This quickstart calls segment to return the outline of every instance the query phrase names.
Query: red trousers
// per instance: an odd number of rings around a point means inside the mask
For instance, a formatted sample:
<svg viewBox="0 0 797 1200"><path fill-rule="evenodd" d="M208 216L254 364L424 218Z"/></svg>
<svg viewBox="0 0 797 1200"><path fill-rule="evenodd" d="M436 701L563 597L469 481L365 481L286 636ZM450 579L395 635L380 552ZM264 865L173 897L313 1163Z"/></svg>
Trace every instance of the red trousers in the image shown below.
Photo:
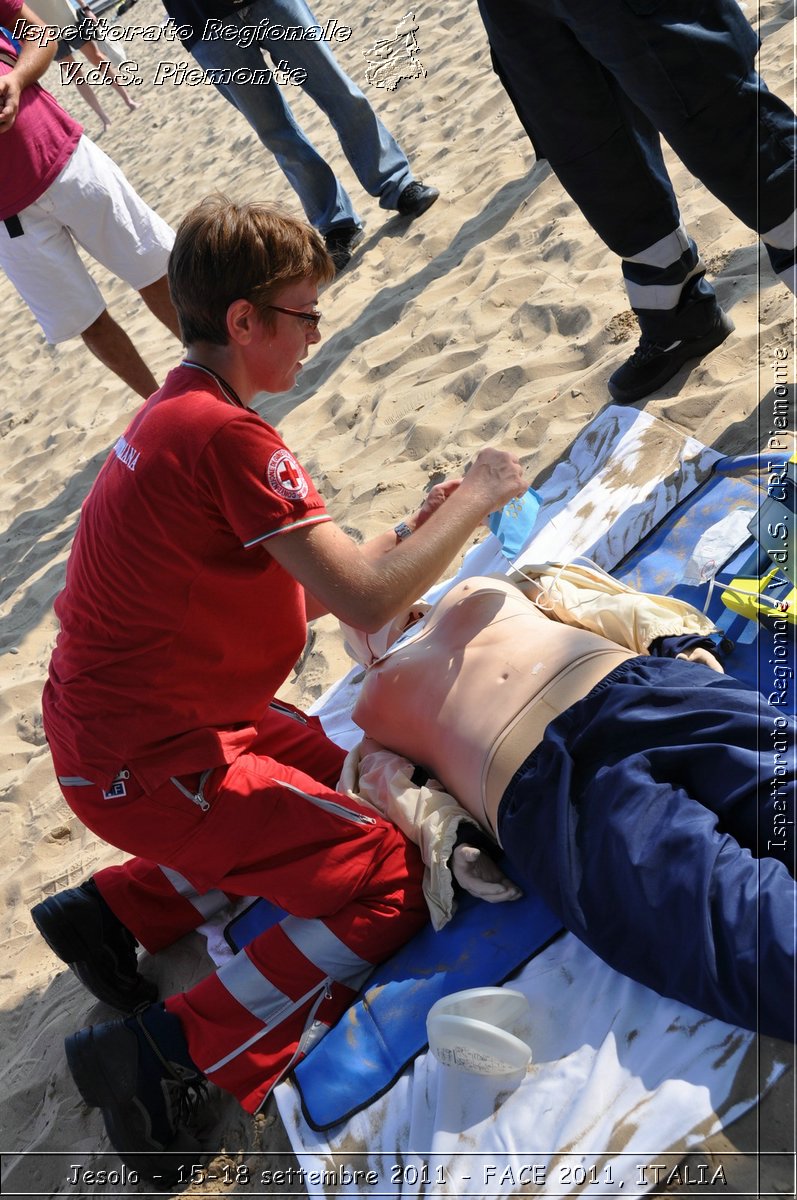
<svg viewBox="0 0 797 1200"><path fill-rule="evenodd" d="M316 718L293 717L271 710L255 744L233 763L200 776L173 780L147 796L129 776L113 790L124 793L109 798L98 786L58 773L67 802L84 824L105 840L138 856L124 865L99 871L93 878L109 907L146 949L153 953L178 939L225 906L230 896L263 896L292 915L255 938L245 950L195 987L166 1001L166 1008L180 1018L193 1061L213 1082L236 1095L246 1110L255 1112L275 1084L346 1009L374 965L388 957L420 928L428 916L421 889L422 867L417 851L389 821L334 791L344 753L325 737Z"/></svg>

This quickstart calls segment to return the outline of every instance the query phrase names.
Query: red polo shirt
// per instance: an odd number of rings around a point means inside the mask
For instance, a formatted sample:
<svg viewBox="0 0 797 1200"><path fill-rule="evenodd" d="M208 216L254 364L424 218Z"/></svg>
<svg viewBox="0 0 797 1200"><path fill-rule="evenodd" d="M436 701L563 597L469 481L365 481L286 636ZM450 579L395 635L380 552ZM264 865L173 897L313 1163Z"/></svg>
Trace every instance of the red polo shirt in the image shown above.
<svg viewBox="0 0 797 1200"><path fill-rule="evenodd" d="M61 625L43 698L45 727L59 774L75 774L107 786L121 767L128 767L149 791L168 778L231 761L252 742L257 724L302 652L307 634L303 588L269 555L270 540L300 525L330 520L312 482L278 435L256 412L240 407L223 386L201 368L181 364L139 411L104 465L84 505L67 568L66 584L54 607Z"/></svg>

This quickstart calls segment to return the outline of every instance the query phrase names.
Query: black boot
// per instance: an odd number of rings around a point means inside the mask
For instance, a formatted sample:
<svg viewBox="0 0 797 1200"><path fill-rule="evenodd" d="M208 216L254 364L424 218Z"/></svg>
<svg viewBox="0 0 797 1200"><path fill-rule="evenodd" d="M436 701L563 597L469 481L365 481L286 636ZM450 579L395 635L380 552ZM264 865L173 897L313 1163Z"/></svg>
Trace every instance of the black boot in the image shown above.
<svg viewBox="0 0 797 1200"><path fill-rule="evenodd" d="M608 380L608 389L614 401L623 404L633 403L656 391L671 379L686 362L702 358L723 343L735 327L731 319L720 309L715 326L701 337L687 338L675 341L669 345L660 344L643 335L633 354Z"/></svg>
<svg viewBox="0 0 797 1200"><path fill-rule="evenodd" d="M608 381L608 390L616 403L634 403L665 385L685 363L701 358L719 346L735 328L732 320L720 307L712 289L707 286L701 273L690 278L684 286L676 310L635 309L642 333L638 346L629 359L612 374Z"/></svg>
<svg viewBox="0 0 797 1200"><path fill-rule="evenodd" d="M138 972L135 938L113 913L101 896L93 880L89 879L78 887L65 890L36 905L31 911L33 922L53 952L70 967L85 986L100 1000L115 1008L128 1012L157 998L157 987Z"/></svg>
<svg viewBox="0 0 797 1200"><path fill-rule="evenodd" d="M202 1117L208 1118L206 1077L191 1060L179 1019L158 1004L142 1008L131 1017L82 1029L64 1041L69 1069L85 1103L101 1109L110 1142L124 1163L141 1177L157 1184L159 1189L192 1182L191 1171L202 1148L195 1128Z"/></svg>

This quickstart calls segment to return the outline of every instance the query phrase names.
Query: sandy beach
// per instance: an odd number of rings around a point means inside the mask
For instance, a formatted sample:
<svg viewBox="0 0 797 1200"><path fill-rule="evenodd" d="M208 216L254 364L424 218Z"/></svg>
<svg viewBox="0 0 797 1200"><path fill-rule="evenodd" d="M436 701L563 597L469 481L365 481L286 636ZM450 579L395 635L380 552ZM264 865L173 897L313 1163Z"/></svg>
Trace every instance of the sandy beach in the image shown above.
<svg viewBox="0 0 797 1200"><path fill-rule="evenodd" d="M609 402L605 380L632 350L638 336L616 260L587 225L544 162L539 164L491 67L477 7L417 3L419 58L426 74L389 91L366 83L367 51L378 38L388 37L405 12L351 0L344 15L354 34L334 47L341 64L366 91L422 179L441 188L439 203L413 224L385 211L359 187L325 118L297 87L287 88L294 113L341 178L365 221L366 235L351 264L321 296L323 340L306 363L296 390L257 404L308 468L336 519L357 538L367 538L415 509L430 483L459 472L485 442L515 449L533 482L545 479L587 422ZM108 1186L78 1190L67 1181L65 1152L108 1150L101 1118L82 1104L64 1062L63 1037L81 1026L110 1016L48 950L28 918L33 903L124 857L85 830L67 808L55 784L42 728L40 695L56 630L53 608L80 507L97 470L140 402L76 340L51 348L7 279L0 276L0 349L6 368L0 387L4 523L0 735L5 765L0 801L6 850L0 866L3 962L0 1013L0 1140L3 1193L51 1196L114 1194ZM99 88L112 123L106 132L53 65L43 81L123 170L145 200L174 226L194 200L212 191L276 202L301 215L294 192L243 119L210 85L178 83L179 72L157 84L160 63L194 63L178 43L137 38L122 44L143 82L131 85L141 108L130 114L110 88ZM719 350L643 404L646 410L723 453L753 453L766 446L778 349L794 360L794 299L775 279L755 237L671 156L667 158L686 222L737 330ZM127 287L95 265L91 268L114 316L127 330L158 380L179 360L180 347ZM765 0L747 9L763 40L759 67L770 88L795 105L794 0ZM713 1144L714 1151L794 1148L793 1072L754 1115ZM336 622L324 617L282 696L308 707L349 667ZM290 1149L272 1109L253 1121L230 1100L221 1104L213 1142L227 1155ZM144 967L165 994L194 982L210 969L201 941L193 936ZM759 1194L787 1194L792 1176L786 1160L751 1157L751 1171L771 1169ZM159 28L165 15L158 0L140 0L118 23ZM314 10L322 20L341 15L322 1ZM135 584L133 562L121 588Z"/></svg>

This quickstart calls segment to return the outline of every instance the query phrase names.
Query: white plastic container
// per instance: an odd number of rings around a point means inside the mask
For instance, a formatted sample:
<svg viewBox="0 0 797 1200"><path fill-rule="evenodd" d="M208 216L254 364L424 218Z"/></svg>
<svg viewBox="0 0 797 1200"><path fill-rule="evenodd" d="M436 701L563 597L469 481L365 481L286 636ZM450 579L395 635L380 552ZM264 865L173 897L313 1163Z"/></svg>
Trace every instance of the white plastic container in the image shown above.
<svg viewBox="0 0 797 1200"><path fill-rule="evenodd" d="M433 1005L427 1016L427 1032L430 1049L437 1060L446 1065L476 1074L487 1075L509 1074L525 1070L531 1060L531 1049L527 1043L509 1030L528 1011L528 1002L522 994L511 989L486 987L461 991L442 998Z"/></svg>

